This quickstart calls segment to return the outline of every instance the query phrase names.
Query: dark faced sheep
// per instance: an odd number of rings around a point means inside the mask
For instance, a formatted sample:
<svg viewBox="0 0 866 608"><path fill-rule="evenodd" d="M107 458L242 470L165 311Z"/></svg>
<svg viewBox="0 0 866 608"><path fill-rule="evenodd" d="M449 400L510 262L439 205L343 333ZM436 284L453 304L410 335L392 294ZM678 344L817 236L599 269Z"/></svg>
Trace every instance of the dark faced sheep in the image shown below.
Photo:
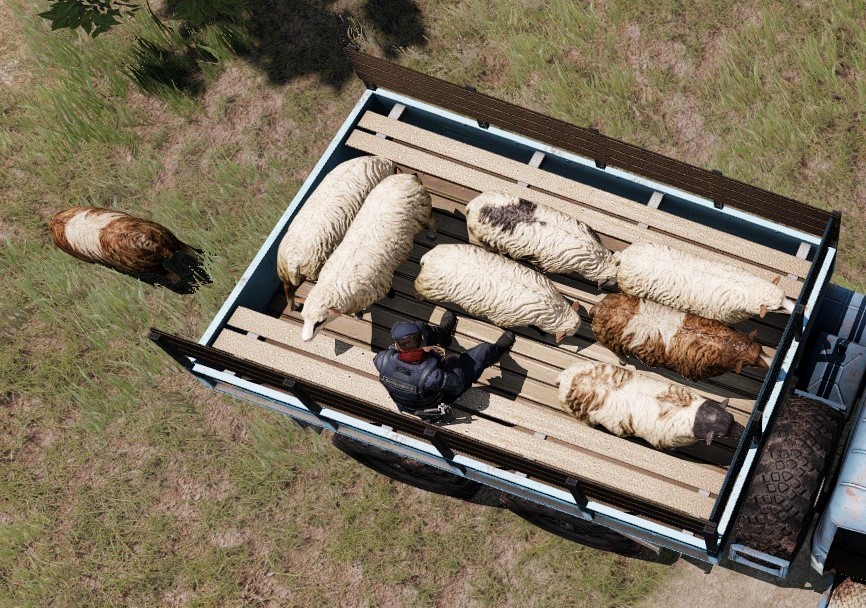
<svg viewBox="0 0 866 608"><path fill-rule="evenodd" d="M705 398L685 387L660 381L619 367L589 360L581 360L564 370L559 376L559 398L561 407L580 420L593 425L600 425L619 436L638 436L660 450L689 445L700 439L709 445L715 437L741 437L743 428L726 409L726 402L716 402Z"/></svg>
<svg viewBox="0 0 866 608"><path fill-rule="evenodd" d="M743 366L752 366L767 369L769 358L755 339L755 331L748 335L738 332L718 321L675 310L654 302L623 294L609 294L590 311L593 331L599 342L620 356L633 355L648 365L666 367L691 380L703 380L732 370L739 374Z"/></svg>

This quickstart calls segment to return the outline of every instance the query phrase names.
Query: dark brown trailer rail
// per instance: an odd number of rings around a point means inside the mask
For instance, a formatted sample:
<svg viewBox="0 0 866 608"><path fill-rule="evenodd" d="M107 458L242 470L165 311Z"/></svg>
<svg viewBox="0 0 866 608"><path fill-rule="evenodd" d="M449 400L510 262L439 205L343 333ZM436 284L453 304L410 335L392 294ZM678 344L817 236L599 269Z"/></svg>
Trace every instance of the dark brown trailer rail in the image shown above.
<svg viewBox="0 0 866 608"><path fill-rule="evenodd" d="M711 554L717 550L717 525L710 521L674 512L665 505L640 498L615 488L584 479L578 474L533 461L503 449L456 433L445 427L431 425L360 400L333 392L282 372L238 357L218 349L202 345L151 327L149 338L186 369L193 373L193 363L189 358L219 371L226 370L251 381L291 393L315 415L319 416L324 408L331 409L374 423L388 426L396 431L431 443L446 460L452 460L457 452L506 469L526 474L530 478L546 483L571 493L579 505L585 506L589 498L610 505L630 513L644 516L679 530L691 532L704 539Z"/></svg>
<svg viewBox="0 0 866 608"><path fill-rule="evenodd" d="M713 201L718 208L727 205L777 223L815 235L822 235L831 216L829 212L730 178L603 135L592 129L582 128L407 68L361 52L355 45L349 45L345 51L356 73L368 88L382 87L443 108L476 120L483 125L492 125L592 159L602 168L609 165L670 185Z"/></svg>

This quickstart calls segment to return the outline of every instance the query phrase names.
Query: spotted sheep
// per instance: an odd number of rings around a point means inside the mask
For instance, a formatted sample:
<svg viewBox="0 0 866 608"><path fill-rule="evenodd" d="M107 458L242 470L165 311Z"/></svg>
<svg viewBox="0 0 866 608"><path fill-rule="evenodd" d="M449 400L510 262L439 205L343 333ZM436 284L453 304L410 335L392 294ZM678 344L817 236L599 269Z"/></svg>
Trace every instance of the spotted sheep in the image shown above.
<svg viewBox="0 0 866 608"><path fill-rule="evenodd" d="M793 302L786 297L782 288L777 285L779 278L772 282L759 278L736 266L708 260L664 245L645 243L633 243L615 255L618 261L617 284L623 293L655 301L675 309L726 323L733 323L744 320L756 314L762 317L769 311L785 310L789 313L793 311Z"/></svg>
<svg viewBox="0 0 866 608"><path fill-rule="evenodd" d="M576 273L600 285L615 278L617 266L614 254L601 243L599 235L589 226L568 215L546 206L523 200L513 195L493 191L482 193L467 204L466 211L467 229L489 250L506 254L514 259L527 261L545 273Z"/></svg>
<svg viewBox="0 0 866 608"><path fill-rule="evenodd" d="M415 290L421 297L436 302L450 302L458 305L472 315L486 319L503 328L533 326L545 332L555 334L557 342L576 333L581 323L578 304L569 305L550 280L538 272L511 260L473 245L453 244L434 247L420 259L421 268L414 284Z"/></svg>
<svg viewBox="0 0 866 608"><path fill-rule="evenodd" d="M164 265L178 251L197 259L199 252L177 238L171 231L157 223L114 210L79 206L58 212L50 220L49 229L52 240L59 249L81 260L92 263L101 263L119 270L134 273L151 273L166 277L175 285L182 278Z"/></svg>
<svg viewBox="0 0 866 608"><path fill-rule="evenodd" d="M661 366L675 371L690 380L703 380L732 370L739 374L744 365L768 369L769 356L763 353L761 345L755 340L756 330L747 335L737 331L718 321L675 310L655 302L624 294L609 294L590 310L593 331L599 342L621 357L633 355L649 366Z"/></svg>
<svg viewBox="0 0 866 608"><path fill-rule="evenodd" d="M728 401L718 402L704 398L686 387L657 380L623 368L590 360L581 360L567 368L558 376L560 407L585 423L602 426L617 436L638 436L659 449L682 447L703 439L708 445L717 437L740 437L744 429L726 409Z"/></svg>
<svg viewBox="0 0 866 608"><path fill-rule="evenodd" d="M283 284L287 302L291 308L295 309L295 291L306 280L316 280L323 265L342 240L369 193L386 177L395 172L395 164L390 160L375 156L364 156L343 162L328 173L308 198L290 225L279 246L277 254L277 273Z"/></svg>
<svg viewBox="0 0 866 608"><path fill-rule="evenodd" d="M359 313L386 295L390 290L395 270L408 259L413 247L415 234L426 226L430 240L436 237L431 197L415 174L396 174L387 177L372 189L341 242L324 264L319 274L318 282L314 285L303 304L302 315L304 322L301 339L308 342L329 322L341 314Z"/></svg>

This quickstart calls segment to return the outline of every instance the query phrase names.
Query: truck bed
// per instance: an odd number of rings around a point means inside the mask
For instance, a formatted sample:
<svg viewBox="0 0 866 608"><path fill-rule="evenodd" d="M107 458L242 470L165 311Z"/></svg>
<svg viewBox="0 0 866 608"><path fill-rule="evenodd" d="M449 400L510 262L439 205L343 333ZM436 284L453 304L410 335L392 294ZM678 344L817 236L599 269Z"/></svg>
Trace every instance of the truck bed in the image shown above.
<svg viewBox="0 0 866 608"><path fill-rule="evenodd" d="M266 306L234 308L212 346L242 358L289 374L335 392L396 413L396 409L378 379L372 360L375 353L389 345L391 324L409 318L437 323L445 308L417 300L412 287L421 255L437 244L470 242L463 214L465 204L482 190L501 190L561 210L594 227L609 248L617 251L636 241L667 244L711 259L736 264L765 279L779 278L788 297L798 298L816 248L808 243L780 249L663 210L665 200L659 192L643 202L543 167L549 150L539 150L524 162L503 154L415 125L399 103L378 112L366 110L346 140L343 159L356 154L377 154L394 160L403 170L417 173L433 198L439 237L434 242L419 234L410 258L397 270L393 284L395 296L378 302L359 319L345 316L330 323L310 344L300 341L301 315L287 309L281 286L276 288ZM575 275L549 275L566 299L580 301L584 322L578 334L556 345L552 338L529 328L515 330L518 337L513 351L483 375L478 385L456 402L458 421L447 429L549 466L554 466L601 485L610 486L691 517L709 520L737 445L723 438L709 447L699 444L673 451L658 451L640 440L618 438L599 428L590 428L559 409L556 382L559 372L580 357L618 365L618 357L596 342L585 311L607 293ZM731 410L742 425L748 421L767 372L746 367L740 375L728 373L705 382L691 382L670 371L649 368L630 358L626 368L689 387L715 401L730 397ZM460 320L450 354L456 354L483 341L494 341L501 330L452 306ZM756 330L766 353L775 354L788 316L773 313L735 325L740 331ZM301 298L309 292L309 282L297 291Z"/></svg>

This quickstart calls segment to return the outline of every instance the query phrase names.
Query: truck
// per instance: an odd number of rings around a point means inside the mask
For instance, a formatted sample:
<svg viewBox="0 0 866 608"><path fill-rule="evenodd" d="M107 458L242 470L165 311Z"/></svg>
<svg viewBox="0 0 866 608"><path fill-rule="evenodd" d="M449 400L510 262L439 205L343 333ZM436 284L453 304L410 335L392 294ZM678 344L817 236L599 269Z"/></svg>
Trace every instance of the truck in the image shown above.
<svg viewBox="0 0 866 608"><path fill-rule="evenodd" d="M330 430L334 446L364 465L405 484L472 502L508 509L545 530L598 549L656 561L684 555L715 565L725 557L753 571L785 578L796 555L808 544L813 568L835 576L820 603L824 606L854 605L866 597L866 420L863 380L866 375L866 296L831 283L842 216L641 148L392 63L348 45L345 52L366 89L208 327L197 342L153 328L148 337L190 373L211 388L291 417L303 426ZM771 313L736 324L738 331L753 332L772 361L768 369L749 368L698 383L629 358L627 368L688 388L715 401L729 400L729 410L744 429L741 436L661 451L636 438L622 438L581 423L557 407L556 375L579 358L621 365L618 357L597 343L588 324L561 343L530 328L518 330L514 350L454 404L454 421L436 425L398 411L379 382L371 358L390 343L390 327L398 321L416 319L437 323L446 308L418 300L412 288L421 256L436 244L470 242L463 211L472 198L489 189L513 193L526 200L563 209L594 228L606 246L617 252L637 241L665 244L776 281L795 304L793 313ZM380 155L419 177L432 199L439 234L434 242L419 233L409 258L394 274L392 293L358 317L341 316L310 342L300 340L301 316L289 307L275 268L278 244L299 209L324 176L339 163L361 155ZM550 275L559 292L586 310L609 291L576 275ZM500 330L451 306L461 318L451 351L494 340ZM312 286L307 281L296 293L303 298Z"/></svg>

